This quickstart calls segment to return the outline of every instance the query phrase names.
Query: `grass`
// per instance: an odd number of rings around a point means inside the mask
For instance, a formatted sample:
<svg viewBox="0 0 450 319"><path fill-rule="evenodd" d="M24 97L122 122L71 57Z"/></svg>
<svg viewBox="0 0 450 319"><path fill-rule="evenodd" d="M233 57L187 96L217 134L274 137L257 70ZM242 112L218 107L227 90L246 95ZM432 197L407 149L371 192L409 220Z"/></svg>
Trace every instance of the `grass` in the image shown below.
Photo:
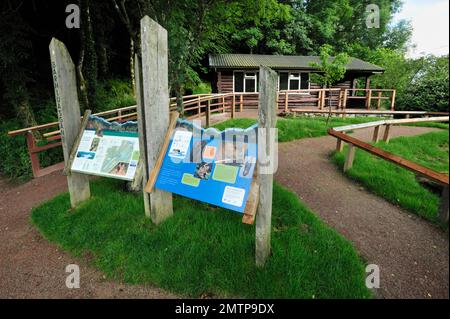
<svg viewBox="0 0 450 319"><path fill-rule="evenodd" d="M70 211L69 196L65 193L34 209L30 218L47 239L58 244L75 255L86 258L110 278L132 284L153 284L184 296L195 297L210 295L217 297L282 298L370 298L372 293L365 287L364 265L351 243L319 220L314 214L301 204L295 195L277 184L274 185L272 243L273 253L264 268L259 269L254 266L255 227L242 224L241 215L174 195L174 215L156 228L145 216L142 196L121 191L124 182L108 179L101 179L91 182L92 198L74 211Z"/></svg>
<svg viewBox="0 0 450 319"><path fill-rule="evenodd" d="M439 203L439 196L435 194L420 184L413 173L396 165L357 149L353 167L345 173L351 178L359 182L376 194L399 206L428 220L438 223L437 218L437 214ZM400 137L392 139L388 144L381 142L377 143L378 147L434 170L448 174L449 168L449 131L439 131L411 137ZM334 154L333 159L342 169L345 159L345 149L344 152Z"/></svg>
<svg viewBox="0 0 450 319"><path fill-rule="evenodd" d="M438 128L440 129L449 130L449 125L448 123L440 122L419 122L417 123L413 123L403 124L406 126L426 127Z"/></svg>
<svg viewBox="0 0 450 319"><path fill-rule="evenodd" d="M362 117L342 118L332 117L327 125L325 117L299 117L295 118L277 119L278 137L278 142L286 142L304 138L317 137L327 135L328 128L345 125L362 123L372 121L377 121L383 119L379 117ZM220 130L230 127L246 128L256 123L257 119L240 118L238 119L231 119L214 125L214 127Z"/></svg>

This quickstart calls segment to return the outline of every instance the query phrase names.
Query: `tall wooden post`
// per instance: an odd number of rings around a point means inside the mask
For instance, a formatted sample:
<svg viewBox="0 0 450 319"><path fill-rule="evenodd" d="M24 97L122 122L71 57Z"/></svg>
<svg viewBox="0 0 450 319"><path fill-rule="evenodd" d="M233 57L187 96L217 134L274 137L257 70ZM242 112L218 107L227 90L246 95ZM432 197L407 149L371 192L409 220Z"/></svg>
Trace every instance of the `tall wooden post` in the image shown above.
<svg viewBox="0 0 450 319"><path fill-rule="evenodd" d="M275 136L272 129L276 127L276 103L277 73L266 67L261 66L259 72L260 76L259 83L260 92L259 93L259 107L258 111L259 115L258 128L261 133L258 133L258 172L257 179L259 186L259 201L256 219L256 238L255 257L257 266L263 266L270 253L271 247L271 227L272 205L273 179L273 173L274 165L272 156L275 152ZM270 159L272 167L267 170L267 158Z"/></svg>
<svg viewBox="0 0 450 319"><path fill-rule="evenodd" d="M206 127L210 127L210 113L211 115L210 111L211 105L210 107L211 101L208 97L206 110L205 117L206 123Z"/></svg>
<svg viewBox="0 0 450 319"><path fill-rule="evenodd" d="M391 105L390 107L392 112L393 110L394 112L395 106L396 90L393 90L392 92L391 101Z"/></svg>
<svg viewBox="0 0 450 319"><path fill-rule="evenodd" d="M150 172L156 162L168 128L169 122L169 101L168 78L168 58L167 31L157 23L146 15L141 21L142 75L143 101L141 109L145 123L144 130L139 134L143 136L145 144L144 149L140 151L146 153L147 167L147 171ZM155 189L150 195L150 214L152 221L157 225L173 214L172 194L167 192Z"/></svg>
<svg viewBox="0 0 450 319"><path fill-rule="evenodd" d="M78 97L75 68L74 64L67 49L63 43L53 38L49 46L57 110L61 135L61 139L65 164L67 166L72 148L79 132L81 124L80 115L80 109ZM69 171L67 176L68 188L70 196L71 206L73 209L80 203L90 198L90 188L88 175L77 173L72 173Z"/></svg>
<svg viewBox="0 0 450 319"><path fill-rule="evenodd" d="M231 118L234 118L235 116L236 96L237 95L233 94L232 99L232 103Z"/></svg>

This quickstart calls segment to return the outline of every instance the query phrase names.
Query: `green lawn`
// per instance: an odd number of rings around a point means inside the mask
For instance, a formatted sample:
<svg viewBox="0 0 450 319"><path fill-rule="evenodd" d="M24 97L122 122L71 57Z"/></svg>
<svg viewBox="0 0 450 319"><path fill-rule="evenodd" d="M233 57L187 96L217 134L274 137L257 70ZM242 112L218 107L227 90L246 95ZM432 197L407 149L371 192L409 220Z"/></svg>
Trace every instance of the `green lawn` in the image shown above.
<svg viewBox="0 0 450 319"><path fill-rule="evenodd" d="M142 196L123 192L123 182L107 179L99 179L91 183L92 198L74 211L70 211L69 196L65 193L32 210L31 220L48 240L56 243L76 256L84 257L110 278L132 284L153 284L184 296L198 297L205 294L220 297L277 298L371 298L371 293L365 286L364 264L350 242L320 221L316 216L299 202L297 196L278 185L274 186L272 245L273 254L264 268L258 270L254 264L254 249L255 227L242 224L240 214L216 208L174 195L174 215L157 228L145 217Z"/></svg>
<svg viewBox="0 0 450 319"><path fill-rule="evenodd" d="M383 197L389 201L431 221L437 222L437 213L439 202L439 196L433 193L429 190L418 183L416 179L415 174L396 165L357 149L353 167L345 173L351 178L359 182L378 195ZM392 139L389 143L380 142L376 145L385 150L403 157L407 159L434 170L448 174L449 168L449 131L439 131L412 137L400 137ZM346 148L343 152L334 154L333 159L342 169L345 159Z"/></svg>
<svg viewBox="0 0 450 319"><path fill-rule="evenodd" d="M279 142L286 142L302 138L317 137L327 135L328 128L345 125L362 123L372 121L378 121L384 119L379 117L365 117L343 118L331 117L327 126L326 121L326 117L303 117L278 119L277 123L278 133L278 138ZM257 119L240 118L238 119L231 119L214 125L214 127L220 130L230 127L246 128L256 123Z"/></svg>

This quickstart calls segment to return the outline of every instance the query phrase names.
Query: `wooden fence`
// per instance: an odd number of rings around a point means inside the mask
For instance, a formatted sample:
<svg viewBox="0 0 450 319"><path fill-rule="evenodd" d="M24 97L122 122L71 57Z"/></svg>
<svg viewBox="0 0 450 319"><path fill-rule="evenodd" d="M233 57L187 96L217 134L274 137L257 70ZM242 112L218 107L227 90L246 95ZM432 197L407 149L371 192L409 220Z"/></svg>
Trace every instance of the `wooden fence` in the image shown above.
<svg viewBox="0 0 450 319"><path fill-rule="evenodd" d="M381 128L384 126L383 140L389 143L391 130L394 125L423 122L449 122L449 116L443 117L387 120L365 123L343 126L329 129L328 134L337 138L336 151L341 152L343 149L344 142L348 144L348 150L345 158L344 171L349 170L353 165L355 154L355 148L359 148L363 150L415 173L443 186L441 201L439 209L439 219L443 222L448 222L449 214L449 199L448 195L449 189L449 175L434 171L428 168L381 149L346 134L346 132L364 128L374 128L372 138L372 142L376 143L380 140Z"/></svg>
<svg viewBox="0 0 450 319"><path fill-rule="evenodd" d="M334 89L319 89L288 91L279 91L275 98L278 106L278 112L303 113L328 113L327 106L329 102L334 106L332 112L336 114L346 114L404 115L408 117L412 115L418 116L441 115L449 113L436 113L413 111L379 110L381 100L389 98L392 108L395 100L395 90L369 89ZM169 111L178 110L177 104L182 105L184 115L189 119L205 117L206 126L210 125L211 115L215 113L229 113L230 118L234 118L236 112L242 112L246 109L257 109L259 101L258 93L227 93L223 94L199 94L183 96L178 103L175 97L170 99ZM39 153L61 146L61 139L58 121L8 132L8 136L26 135L28 151L30 156L33 176L39 177L63 168L62 162L45 168L40 167ZM111 121L123 122L137 119L136 105L93 114ZM357 110L347 109L347 102L352 99L360 99L366 98L366 105L371 106L373 101L377 101L377 109ZM310 103L312 107L297 109L299 103ZM37 136L43 138L38 141Z"/></svg>

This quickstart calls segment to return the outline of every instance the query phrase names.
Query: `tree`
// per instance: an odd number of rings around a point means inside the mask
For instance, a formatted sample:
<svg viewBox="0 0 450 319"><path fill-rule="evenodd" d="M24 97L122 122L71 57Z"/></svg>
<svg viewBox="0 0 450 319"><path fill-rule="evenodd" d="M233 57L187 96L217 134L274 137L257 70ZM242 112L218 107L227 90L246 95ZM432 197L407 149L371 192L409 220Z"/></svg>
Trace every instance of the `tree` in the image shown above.
<svg viewBox="0 0 450 319"><path fill-rule="evenodd" d="M29 95L27 86L32 82L30 67L32 46L31 38L33 31L29 25L22 18L19 12L21 4L15 4L11 1L4 1L0 6L0 38L0 71L1 75L0 86L3 87L4 93L3 97L13 109L16 117L21 121L22 125L27 127L36 125L35 117L29 101Z"/></svg>
<svg viewBox="0 0 450 319"><path fill-rule="evenodd" d="M312 74L313 81L319 84L324 88L330 88L340 80L343 78L346 72L346 65L349 59L347 53L341 53L335 56L336 57L331 57L331 53L333 49L330 45L323 45L320 50L320 63L311 62L311 66L317 69L319 73ZM327 125L331 115L332 106L331 103L331 91L330 93L330 97L328 101L329 107L329 114L327 120Z"/></svg>
<svg viewBox="0 0 450 319"><path fill-rule="evenodd" d="M449 102L449 56L441 56L443 57L429 56L420 58L416 61L421 66L412 78L410 83L406 87L403 93L398 99L397 108L401 110L434 111L445 112L449 111L448 100Z"/></svg>

